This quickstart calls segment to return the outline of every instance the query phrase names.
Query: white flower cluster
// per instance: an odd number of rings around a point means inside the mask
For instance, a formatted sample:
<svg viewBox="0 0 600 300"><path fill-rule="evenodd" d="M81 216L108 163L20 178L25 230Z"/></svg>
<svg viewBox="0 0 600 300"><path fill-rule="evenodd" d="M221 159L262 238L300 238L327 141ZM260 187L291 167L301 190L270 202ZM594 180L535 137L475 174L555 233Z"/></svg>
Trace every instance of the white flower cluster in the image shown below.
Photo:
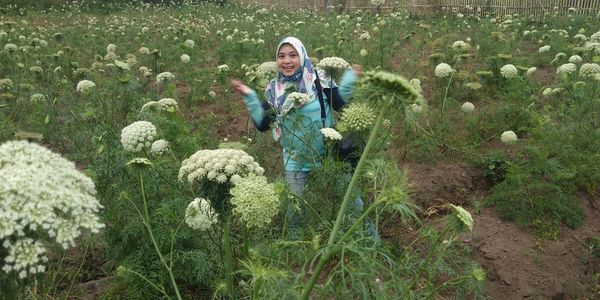
<svg viewBox="0 0 600 300"><path fill-rule="evenodd" d="M307 94L295 92L291 92L287 97L287 98L299 107L304 105L312 100Z"/></svg>
<svg viewBox="0 0 600 300"><path fill-rule="evenodd" d="M268 183L266 177L250 174L249 176L241 178L229 192L232 196L231 203L233 207L232 212L239 217L246 227L250 229L255 228L260 229L271 223L272 218L278 213L280 201L278 194L276 192L273 184Z"/></svg>
<svg viewBox="0 0 600 300"><path fill-rule="evenodd" d="M4 46L4 50L9 53L13 53L17 51L18 51L18 46L14 44L9 43Z"/></svg>
<svg viewBox="0 0 600 300"><path fill-rule="evenodd" d="M460 223L470 231L472 231L474 222L470 213L460 206L456 206L452 204L450 204L455 213L455 217L460 221Z"/></svg>
<svg viewBox="0 0 600 300"><path fill-rule="evenodd" d="M579 75L582 77L587 78L594 78L598 75L600 75L600 65L599 65L595 63L586 63L582 64L579 71Z"/></svg>
<svg viewBox="0 0 600 300"><path fill-rule="evenodd" d="M190 58L191 59L189 55L185 54L184 54L182 55L181 55L180 59L183 63L187 63L186 64L190 62Z"/></svg>
<svg viewBox="0 0 600 300"><path fill-rule="evenodd" d="M172 81L175 79L175 75L170 72L162 72L156 76L156 84L166 83L167 82Z"/></svg>
<svg viewBox="0 0 600 300"><path fill-rule="evenodd" d="M333 69L338 70L342 70L346 69L350 66L348 62L341 58L337 57L326 57L322 59L321 59L317 65L317 67L327 71L328 70Z"/></svg>
<svg viewBox="0 0 600 300"><path fill-rule="evenodd" d="M506 131L502 133L501 137L501 141L507 144L512 144L516 142L517 140L517 135L512 131Z"/></svg>
<svg viewBox="0 0 600 300"><path fill-rule="evenodd" d="M185 216L185 221L192 229L204 231L208 230L214 224L218 223L218 215L211 206L209 201L203 198L196 198L187 206Z"/></svg>
<svg viewBox="0 0 600 300"><path fill-rule="evenodd" d="M467 43L461 40L457 41L456 41L452 44L451 48L455 50L465 50L470 48L470 44Z"/></svg>
<svg viewBox="0 0 600 300"><path fill-rule="evenodd" d="M43 96L45 95L38 93L34 93L36 94L31 95L30 100L32 103L36 103L45 102L46 100L46 96Z"/></svg>
<svg viewBox="0 0 600 300"><path fill-rule="evenodd" d="M588 42L584 45L584 49L587 51L592 52L592 54L600 54L600 42Z"/></svg>
<svg viewBox="0 0 600 300"><path fill-rule="evenodd" d="M361 40L365 40L365 41L370 39L371 37L369 33L370 32L365 31L359 35L359 39Z"/></svg>
<svg viewBox="0 0 600 300"><path fill-rule="evenodd" d="M169 98L164 98L162 99L161 99L156 103L160 106L161 110L169 112L174 112L178 110L179 109L178 104L178 103L175 99Z"/></svg>
<svg viewBox="0 0 600 300"><path fill-rule="evenodd" d="M567 74L565 75L571 74L577 71L577 66L573 63L567 63L562 65L557 68L557 74L561 75L562 74Z"/></svg>
<svg viewBox="0 0 600 300"><path fill-rule="evenodd" d="M12 80L8 78L3 78L5 79L0 79L0 90L9 90L13 88L14 86L14 84Z"/></svg>
<svg viewBox="0 0 600 300"><path fill-rule="evenodd" d="M582 60L581 56L577 55L572 55L569 59L568 61L571 63L578 63L582 62Z"/></svg>
<svg viewBox="0 0 600 300"><path fill-rule="evenodd" d="M219 183L224 183L228 181L234 183L244 176L249 173L255 173L260 176L264 173L264 169L256 162L252 156L241 150L227 149L218 149L214 150L200 150L182 162L178 177L180 181L186 179L190 183L205 179Z"/></svg>
<svg viewBox="0 0 600 300"><path fill-rule="evenodd" d="M228 65L226 64L222 64L224 65L219 65L217 68L217 72L221 74L223 74L229 72L230 69Z"/></svg>
<svg viewBox="0 0 600 300"><path fill-rule="evenodd" d="M443 78L448 76L455 71L451 66L445 63L441 63L437 65L435 69L435 76L440 77L438 78Z"/></svg>
<svg viewBox="0 0 600 300"><path fill-rule="evenodd" d="M150 52L149 48L145 47L140 47L138 50L139 53L142 54L149 55L150 53Z"/></svg>
<svg viewBox="0 0 600 300"><path fill-rule="evenodd" d="M590 36L590 41L595 42L600 42L600 31L599 31L595 33Z"/></svg>
<svg viewBox="0 0 600 300"><path fill-rule="evenodd" d="M539 53L542 54L548 52L551 48L551 46L547 45L540 47L538 50Z"/></svg>
<svg viewBox="0 0 600 300"><path fill-rule="evenodd" d="M342 135L334 129L332 128L322 128L320 131L326 139L335 140L340 140L342 139Z"/></svg>
<svg viewBox="0 0 600 300"><path fill-rule="evenodd" d="M464 113L469 113L473 112L475 107L472 103L467 101L462 104L461 109Z"/></svg>
<svg viewBox="0 0 600 300"><path fill-rule="evenodd" d="M422 92L421 81L419 79L415 78L414 78L409 81L409 82L414 89L420 92Z"/></svg>
<svg viewBox="0 0 600 300"><path fill-rule="evenodd" d="M147 121L137 121L122 129L121 136L121 143L126 151L133 152L137 152L141 151L144 147L150 147L157 133L156 128L153 124Z"/></svg>
<svg viewBox="0 0 600 300"><path fill-rule="evenodd" d="M95 83L89 80L82 80L77 84L76 89L77 91L85 95L89 95L93 90L96 86Z"/></svg>
<svg viewBox="0 0 600 300"><path fill-rule="evenodd" d="M116 45L112 44L109 44L106 49L106 51L107 53L116 52Z"/></svg>
<svg viewBox="0 0 600 300"><path fill-rule="evenodd" d="M184 42L184 46L188 48L194 48L195 44L195 42L193 40L189 39L188 39Z"/></svg>
<svg viewBox="0 0 600 300"><path fill-rule="evenodd" d="M359 131L365 130L370 128L374 122L376 118L375 112L368 106L366 104L353 102L350 105L343 109L340 119L340 121L337 125L340 132L351 131Z"/></svg>
<svg viewBox="0 0 600 300"><path fill-rule="evenodd" d="M531 76L536 70L537 72L537 67L533 67L529 68L526 72L526 75L529 76Z"/></svg>
<svg viewBox="0 0 600 300"><path fill-rule="evenodd" d="M169 148L169 142L163 139L159 139L159 140L154 141L151 146L150 152L152 155L156 155L158 156L166 154Z"/></svg>
<svg viewBox="0 0 600 300"><path fill-rule="evenodd" d="M371 5L374 6L379 7L385 4L385 0L371 0Z"/></svg>
<svg viewBox="0 0 600 300"><path fill-rule="evenodd" d="M105 226L99 222L98 211L102 208L95 197L96 191L92 180L76 169L75 164L39 145L25 141L10 141L0 145L0 194L3 198L0 202L0 238L8 256L4 257L4 265L2 269L5 273L14 272L21 278L46 270L42 264L46 261L44 244L48 242L56 242L66 249L72 247L84 228L96 233Z"/></svg>
<svg viewBox="0 0 600 300"><path fill-rule="evenodd" d="M508 65L504 65L500 70L500 72L503 77L508 79L516 77L518 75L518 71L516 67L515 66L511 64L506 64Z"/></svg>
<svg viewBox="0 0 600 300"><path fill-rule="evenodd" d="M269 61L261 64L257 67L256 71L258 76L264 79L271 79L275 77L277 75L278 69L277 63L273 61Z"/></svg>

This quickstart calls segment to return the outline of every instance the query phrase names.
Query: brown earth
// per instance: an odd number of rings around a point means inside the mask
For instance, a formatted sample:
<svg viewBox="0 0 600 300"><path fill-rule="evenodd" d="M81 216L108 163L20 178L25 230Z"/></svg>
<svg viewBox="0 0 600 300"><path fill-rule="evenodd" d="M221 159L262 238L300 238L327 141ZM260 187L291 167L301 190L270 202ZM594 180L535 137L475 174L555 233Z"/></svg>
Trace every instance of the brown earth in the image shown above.
<svg viewBox="0 0 600 300"><path fill-rule="evenodd" d="M462 242L472 247L475 251L474 259L487 270L488 277L485 287L485 294L492 299L600 299L600 283L598 275L600 271L600 259L591 255L586 242L588 238L600 236L600 209L596 206L598 200L592 200L581 197L586 220L580 228L573 230L565 227L561 229L561 236L555 241L537 239L532 233L520 229L515 223L501 220L492 208L484 208L477 214L472 205L476 200L482 202L488 190L480 170L458 163L440 163L433 165L407 163L409 181L413 190L413 198L429 214L443 213L444 204L450 203L462 205L472 213L475 225L472 233L463 237Z"/></svg>

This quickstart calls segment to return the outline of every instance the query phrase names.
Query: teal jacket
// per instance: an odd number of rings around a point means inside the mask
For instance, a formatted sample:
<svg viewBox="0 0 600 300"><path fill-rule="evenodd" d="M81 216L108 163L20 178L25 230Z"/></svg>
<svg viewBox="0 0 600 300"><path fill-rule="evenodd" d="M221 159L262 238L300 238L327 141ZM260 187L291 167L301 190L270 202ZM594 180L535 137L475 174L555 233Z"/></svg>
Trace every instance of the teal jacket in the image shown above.
<svg viewBox="0 0 600 300"><path fill-rule="evenodd" d="M256 92L252 91L244 97L244 101L257 129L265 131L271 127L275 130L280 130L281 134L279 141L283 149L284 166L286 171L309 171L315 167L319 166L326 152L323 136L320 130L322 127L320 103L316 93L311 101L299 108L294 108L283 116L277 116L269 101L260 101ZM338 110L350 102L357 77L354 71L348 69L344 74L338 88L324 89L323 94L326 115L325 126L330 128L333 119L330 107ZM333 98L333 103L330 103L329 98ZM267 96L267 99L275 98ZM273 127L271 123L276 123Z"/></svg>

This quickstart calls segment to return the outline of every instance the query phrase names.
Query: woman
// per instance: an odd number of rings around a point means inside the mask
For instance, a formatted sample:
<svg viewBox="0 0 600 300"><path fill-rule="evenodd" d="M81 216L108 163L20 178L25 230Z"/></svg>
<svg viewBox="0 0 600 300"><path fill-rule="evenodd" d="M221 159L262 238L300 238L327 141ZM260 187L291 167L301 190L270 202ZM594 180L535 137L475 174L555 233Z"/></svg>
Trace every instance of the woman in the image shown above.
<svg viewBox="0 0 600 300"><path fill-rule="evenodd" d="M279 71L277 77L270 82L265 91L266 101L261 102L255 92L238 80L231 80L233 90L241 93L257 129L264 131L270 128L270 124L275 123L272 129L274 138L282 144L286 179L292 192L297 195L301 195L308 178L309 171L319 166L326 151L323 135L320 130L324 125L329 128L332 124L332 112L329 108L339 109L350 101L355 82L362 73L360 65L353 65L352 70L348 70L344 73L339 87L321 70L317 73L313 66L301 41L293 37L286 37L277 45L276 60ZM308 95L308 101L301 104L286 102L287 97L292 91ZM288 207L288 216L290 220L290 227L292 231L297 225L297 217ZM324 101L325 119L322 121L321 108L318 96L318 90L322 86L322 93ZM356 203L362 207L362 200L358 198ZM331 94L331 104L328 98Z"/></svg>

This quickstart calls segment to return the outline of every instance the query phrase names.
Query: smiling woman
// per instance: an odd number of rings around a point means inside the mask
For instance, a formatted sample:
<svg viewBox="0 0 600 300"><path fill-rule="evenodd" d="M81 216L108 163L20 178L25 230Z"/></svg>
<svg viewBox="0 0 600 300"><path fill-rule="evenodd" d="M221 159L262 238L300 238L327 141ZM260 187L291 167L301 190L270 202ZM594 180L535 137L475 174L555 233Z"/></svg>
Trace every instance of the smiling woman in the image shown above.
<svg viewBox="0 0 600 300"><path fill-rule="evenodd" d="M351 69L344 67L345 73L338 88L326 71L313 67L303 43L295 37L286 37L277 46L276 57L278 72L275 79L271 80L265 91L266 101L260 102L255 92L238 80L232 80L233 89L244 95L244 101L258 130L267 131L272 123L273 138L282 145L286 178L292 192L297 195L301 195L308 178L309 172L316 167L320 166L326 151L323 133L320 129L331 127L333 122L331 106L336 109L344 106L351 98L354 84L361 73L361 66L355 66ZM293 231L299 221L298 214L288 209L289 228ZM320 101L316 100L320 91L323 95L323 101L328 102L321 107ZM362 199L358 205L362 206Z"/></svg>

